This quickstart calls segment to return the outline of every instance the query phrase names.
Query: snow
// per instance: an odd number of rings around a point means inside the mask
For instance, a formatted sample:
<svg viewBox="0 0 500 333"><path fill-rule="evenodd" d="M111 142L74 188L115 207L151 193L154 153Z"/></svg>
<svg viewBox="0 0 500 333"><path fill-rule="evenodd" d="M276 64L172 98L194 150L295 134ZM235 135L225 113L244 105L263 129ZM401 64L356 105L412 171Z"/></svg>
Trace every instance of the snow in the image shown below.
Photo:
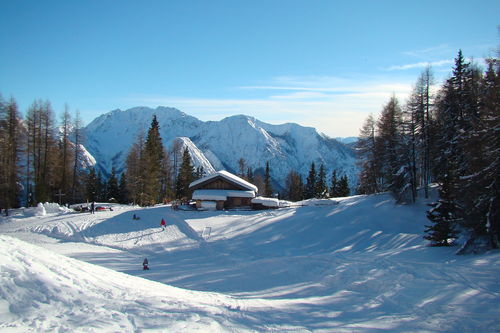
<svg viewBox="0 0 500 333"><path fill-rule="evenodd" d="M187 148L191 158L191 162L194 166L199 167L203 167L203 169L206 174L211 174L216 172L212 165L205 156L198 148L189 138L185 137L180 137L176 139L181 142L181 147L180 151L183 152Z"/></svg>
<svg viewBox="0 0 500 333"><path fill-rule="evenodd" d="M428 201L423 200L414 205L396 205L390 195L381 195L337 198L328 205L315 205L313 200L286 208L262 211L173 211L169 205L144 208L113 205L113 210L91 214L47 209L44 217L13 210L11 217L0 217L0 332L23 331L186 332L356 332L388 331L393 332L500 332L500 254L498 250L478 255L455 256L456 248L430 248L422 237ZM152 270L143 271L141 263L146 256ZM162 217L168 222L165 231L159 226ZM133 213L141 220L132 220Z"/></svg>
<svg viewBox="0 0 500 333"><path fill-rule="evenodd" d="M252 203L258 204L262 204L263 206L270 207L280 207L280 200L275 198L259 197L255 197L257 198L252 199Z"/></svg>

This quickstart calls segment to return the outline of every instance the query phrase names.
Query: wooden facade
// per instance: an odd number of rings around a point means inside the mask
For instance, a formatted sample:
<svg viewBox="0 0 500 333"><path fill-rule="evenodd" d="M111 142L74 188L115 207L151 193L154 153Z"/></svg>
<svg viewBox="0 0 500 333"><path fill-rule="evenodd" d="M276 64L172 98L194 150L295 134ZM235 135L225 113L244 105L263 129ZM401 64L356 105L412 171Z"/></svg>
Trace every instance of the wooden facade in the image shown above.
<svg viewBox="0 0 500 333"><path fill-rule="evenodd" d="M192 190L203 189L226 190L248 190L248 188L246 188L236 183L232 182L231 182L227 179L221 176L216 176L218 177L211 178L204 182L202 182L196 185L191 187Z"/></svg>

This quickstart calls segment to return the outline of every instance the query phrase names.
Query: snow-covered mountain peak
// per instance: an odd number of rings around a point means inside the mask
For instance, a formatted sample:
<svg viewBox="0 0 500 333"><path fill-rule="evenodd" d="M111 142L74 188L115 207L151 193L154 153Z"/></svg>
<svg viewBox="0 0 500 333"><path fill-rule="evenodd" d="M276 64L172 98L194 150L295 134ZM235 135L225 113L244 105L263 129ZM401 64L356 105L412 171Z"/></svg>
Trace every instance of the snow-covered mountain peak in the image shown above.
<svg viewBox="0 0 500 333"><path fill-rule="evenodd" d="M351 149L331 138L321 135L313 128L291 123L276 125L268 124L246 115L238 115L227 117L219 121L201 121L174 108L164 107L151 108L145 107L137 107L125 111L115 110L99 117L89 124L86 129L88 149L98 162L98 167L104 174L108 174L113 166L120 172L124 170L126 155L140 132L145 135L151 123L152 117L156 115L165 148L171 150L175 139L180 138L191 154L195 167L203 166L206 171L225 169L231 172L239 172L239 159L244 158L247 167L256 171L265 169L266 161L270 163L271 175L278 183L282 183L289 172L295 170L305 177L309 170L311 163L324 164L330 173L335 168L339 174L346 174L353 186L357 180L357 171L354 153Z"/></svg>
<svg viewBox="0 0 500 333"><path fill-rule="evenodd" d="M187 148L193 164L198 167L203 167L205 174L212 174L216 172L216 171L212 165L202 152L198 148L188 137L180 137L176 139L181 143L181 152Z"/></svg>

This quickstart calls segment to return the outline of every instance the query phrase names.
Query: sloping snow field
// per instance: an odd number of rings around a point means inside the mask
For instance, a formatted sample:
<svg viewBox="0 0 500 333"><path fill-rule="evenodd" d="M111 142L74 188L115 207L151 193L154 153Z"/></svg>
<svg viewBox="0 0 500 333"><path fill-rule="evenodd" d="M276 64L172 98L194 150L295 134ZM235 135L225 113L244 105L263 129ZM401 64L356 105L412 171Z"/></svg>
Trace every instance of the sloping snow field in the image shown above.
<svg viewBox="0 0 500 333"><path fill-rule="evenodd" d="M44 215L33 210L17 211L10 218L0 217L0 332L38 332L42 331L75 332L377 332L500 332L500 251L492 251L482 255L455 256L456 248L431 248L423 238L426 202L408 206L396 205L389 195L349 197L317 205L304 205L265 211L174 211L168 206L145 208L114 205L114 210L93 214L51 210ZM141 263L146 256L152 269L143 272ZM162 217L168 222L165 231L159 226ZM140 220L132 220L133 214L139 215Z"/></svg>

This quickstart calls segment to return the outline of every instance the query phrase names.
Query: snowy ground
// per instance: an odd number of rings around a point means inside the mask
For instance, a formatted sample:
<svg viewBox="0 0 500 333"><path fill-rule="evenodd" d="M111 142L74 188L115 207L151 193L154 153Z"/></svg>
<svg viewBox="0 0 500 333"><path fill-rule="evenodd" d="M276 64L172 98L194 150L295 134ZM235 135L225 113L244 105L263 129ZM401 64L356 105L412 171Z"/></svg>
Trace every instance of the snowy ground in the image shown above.
<svg viewBox="0 0 500 333"><path fill-rule="evenodd" d="M239 211L219 212L173 211L167 206L147 208L114 205L114 210L94 214L66 212L49 209L45 216L36 216L33 210L18 212L11 218L0 218L0 331L50 331L71 332L78 331L145 332L154 331L177 332L375 332L380 331L405 332L500 332L500 251L472 256L455 256L456 248L430 248L422 238L425 220L425 202L410 206L397 206L388 195L346 197L334 205L301 206L265 211ZM143 272L141 264L146 256L152 269ZM159 224L163 217L168 226L163 231ZM140 216L141 220L131 220L134 213Z"/></svg>

